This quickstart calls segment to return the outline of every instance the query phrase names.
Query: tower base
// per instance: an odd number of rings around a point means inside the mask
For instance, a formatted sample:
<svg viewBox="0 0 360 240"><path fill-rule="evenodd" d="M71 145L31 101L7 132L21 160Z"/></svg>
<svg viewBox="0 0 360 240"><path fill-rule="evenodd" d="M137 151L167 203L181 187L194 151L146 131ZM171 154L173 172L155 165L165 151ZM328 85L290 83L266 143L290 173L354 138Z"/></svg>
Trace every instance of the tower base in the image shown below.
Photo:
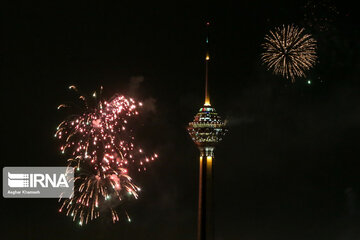
<svg viewBox="0 0 360 240"><path fill-rule="evenodd" d="M213 152L215 147L199 147L200 153L199 179L199 196L198 215L198 219L197 240L213 240L214 231L213 216L213 185L213 164L214 156Z"/></svg>

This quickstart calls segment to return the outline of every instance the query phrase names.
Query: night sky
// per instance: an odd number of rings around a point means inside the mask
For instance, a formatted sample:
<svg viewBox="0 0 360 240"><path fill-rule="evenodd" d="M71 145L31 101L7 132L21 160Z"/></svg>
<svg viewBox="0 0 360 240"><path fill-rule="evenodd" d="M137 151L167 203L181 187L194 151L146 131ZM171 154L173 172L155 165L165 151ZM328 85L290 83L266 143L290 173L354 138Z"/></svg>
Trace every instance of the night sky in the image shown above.
<svg viewBox="0 0 360 240"><path fill-rule="evenodd" d="M53 137L57 125L66 117L56 106L71 99L68 86L73 84L83 91L91 93L103 85L105 98L117 93L126 94L144 102L144 111L137 130L138 141L150 152L155 150L160 156L144 174L135 174L134 180L142 189L140 199L117 206L122 220L114 225L106 218L101 218L81 227L63 214L58 213L59 204L56 199L1 199L1 239L78 239L193 240L196 236L198 167L198 151L186 131L186 127L203 103L204 95L204 24L208 19L212 23L211 34L210 91L212 104L229 125L229 133L216 150L215 169L215 240L360 240L360 80L360 55L358 9L349 1L223 1L120 1L113 3L82 1L43 1L13 1L3 7L1 101L2 166L64 166L66 159L59 151L59 142ZM292 23L304 27L318 42L318 62L305 78L297 78L294 84L280 76L275 76L262 65L260 58L264 36L274 27ZM127 210L132 219L132 223L127 222L123 209Z"/></svg>

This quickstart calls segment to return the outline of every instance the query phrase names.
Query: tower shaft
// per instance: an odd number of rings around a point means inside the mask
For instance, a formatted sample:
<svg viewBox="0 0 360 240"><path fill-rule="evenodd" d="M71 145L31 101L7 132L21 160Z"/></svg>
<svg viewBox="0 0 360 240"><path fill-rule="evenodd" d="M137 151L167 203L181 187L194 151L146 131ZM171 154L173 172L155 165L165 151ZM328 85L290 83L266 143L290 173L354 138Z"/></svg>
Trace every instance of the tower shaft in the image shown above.
<svg viewBox="0 0 360 240"><path fill-rule="evenodd" d="M198 217L198 223L197 240L213 240L213 225L214 227L213 218L213 203L212 199L213 191L213 162L214 156L213 152L214 148L212 147L199 147L200 152L199 171L199 182Z"/></svg>

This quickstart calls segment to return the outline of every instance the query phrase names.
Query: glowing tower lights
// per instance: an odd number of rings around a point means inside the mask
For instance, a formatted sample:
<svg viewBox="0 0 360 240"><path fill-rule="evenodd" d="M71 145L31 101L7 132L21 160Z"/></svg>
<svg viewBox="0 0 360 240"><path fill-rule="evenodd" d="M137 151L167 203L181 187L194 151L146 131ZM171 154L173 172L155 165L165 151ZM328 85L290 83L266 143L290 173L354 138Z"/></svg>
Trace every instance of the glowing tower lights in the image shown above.
<svg viewBox="0 0 360 240"><path fill-rule="evenodd" d="M214 151L216 144L222 140L227 131L225 124L210 103L210 98L208 88L208 66L210 59L210 55L207 48L205 59L205 101L204 105L195 116L193 121L189 123L189 125L187 129L189 134L199 149L200 153L199 170L199 185L198 220L198 229L197 240L213 240L213 228L212 193L213 171ZM210 23L208 21L205 27L209 27ZM208 36L206 39L206 43L208 46Z"/></svg>

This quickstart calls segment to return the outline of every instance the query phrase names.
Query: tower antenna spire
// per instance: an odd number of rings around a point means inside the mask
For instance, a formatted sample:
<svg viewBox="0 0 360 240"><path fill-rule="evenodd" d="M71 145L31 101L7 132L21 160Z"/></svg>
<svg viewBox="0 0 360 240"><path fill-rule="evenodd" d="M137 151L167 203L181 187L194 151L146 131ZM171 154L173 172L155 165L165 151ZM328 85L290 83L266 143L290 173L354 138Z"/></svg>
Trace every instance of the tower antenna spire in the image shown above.
<svg viewBox="0 0 360 240"><path fill-rule="evenodd" d="M205 65L205 101L204 106L211 106L210 102L210 98L208 88L208 64L210 59L209 48L209 31L210 23L208 20L206 23L206 48Z"/></svg>

